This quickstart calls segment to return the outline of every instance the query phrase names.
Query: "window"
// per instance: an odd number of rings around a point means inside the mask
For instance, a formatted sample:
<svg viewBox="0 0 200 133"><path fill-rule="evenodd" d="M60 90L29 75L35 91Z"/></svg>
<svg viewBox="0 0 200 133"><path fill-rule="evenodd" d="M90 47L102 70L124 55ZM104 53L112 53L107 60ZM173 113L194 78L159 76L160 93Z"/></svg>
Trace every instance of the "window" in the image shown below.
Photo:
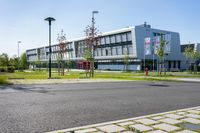
<svg viewBox="0 0 200 133"><path fill-rule="evenodd" d="M112 55L117 55L116 47L112 47Z"/></svg>
<svg viewBox="0 0 200 133"><path fill-rule="evenodd" d="M127 35L128 41L132 41L131 32L128 32Z"/></svg>
<svg viewBox="0 0 200 133"><path fill-rule="evenodd" d="M126 33L123 33L122 36L122 42L126 42L127 40Z"/></svg>
<svg viewBox="0 0 200 133"><path fill-rule="evenodd" d="M117 43L121 42L121 36L122 35L118 34L116 36L116 41Z"/></svg>
<svg viewBox="0 0 200 133"><path fill-rule="evenodd" d="M128 52L129 54L133 54L133 50L132 45L129 45L128 48Z"/></svg>
<svg viewBox="0 0 200 133"><path fill-rule="evenodd" d="M105 37L106 43L106 44L110 44L110 37L108 36Z"/></svg>
<svg viewBox="0 0 200 133"><path fill-rule="evenodd" d="M101 44L104 45L105 43L105 38L103 36L101 39Z"/></svg>
<svg viewBox="0 0 200 133"><path fill-rule="evenodd" d="M118 46L116 47L117 49L117 55L122 55L122 46Z"/></svg>
<svg viewBox="0 0 200 133"><path fill-rule="evenodd" d="M111 43L115 43L115 36L113 34L111 37Z"/></svg>

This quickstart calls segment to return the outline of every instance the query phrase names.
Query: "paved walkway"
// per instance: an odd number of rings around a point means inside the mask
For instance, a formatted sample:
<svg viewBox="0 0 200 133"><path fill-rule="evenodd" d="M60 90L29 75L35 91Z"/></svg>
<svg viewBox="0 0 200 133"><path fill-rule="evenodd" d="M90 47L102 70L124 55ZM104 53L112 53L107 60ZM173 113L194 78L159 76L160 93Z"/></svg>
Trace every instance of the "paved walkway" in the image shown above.
<svg viewBox="0 0 200 133"><path fill-rule="evenodd" d="M86 126L73 128L49 132L50 133L119 133L117 132L126 133L138 133L142 132L149 133L195 133L200 132L200 106L196 107L190 108L179 110L178 110L156 114L144 116L133 118L115 121Z"/></svg>

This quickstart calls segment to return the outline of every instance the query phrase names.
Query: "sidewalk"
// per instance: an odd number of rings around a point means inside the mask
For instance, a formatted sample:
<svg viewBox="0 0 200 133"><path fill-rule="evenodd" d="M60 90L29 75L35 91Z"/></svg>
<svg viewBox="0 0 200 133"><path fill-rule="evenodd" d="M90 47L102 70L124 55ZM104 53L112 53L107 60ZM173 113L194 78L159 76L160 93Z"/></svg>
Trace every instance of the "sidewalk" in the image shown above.
<svg viewBox="0 0 200 133"><path fill-rule="evenodd" d="M80 127L73 128L60 130L49 132L47 133L120 133L118 132L125 133L138 133L142 132L149 133L196 133L200 132L200 106L196 107L167 112L150 115L133 118L115 121L97 124Z"/></svg>

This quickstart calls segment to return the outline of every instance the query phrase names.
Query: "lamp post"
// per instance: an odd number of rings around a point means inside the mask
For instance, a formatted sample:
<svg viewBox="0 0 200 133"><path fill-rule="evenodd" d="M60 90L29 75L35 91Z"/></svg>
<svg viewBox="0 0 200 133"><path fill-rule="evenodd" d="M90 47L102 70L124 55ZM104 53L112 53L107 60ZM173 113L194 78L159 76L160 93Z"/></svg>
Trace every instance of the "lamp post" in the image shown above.
<svg viewBox="0 0 200 133"><path fill-rule="evenodd" d="M92 40L93 38L92 44L93 42L92 47L92 61L93 59L92 64L92 78L94 75L94 44L95 46L94 42L95 44L94 40L95 34L94 36L95 32L94 34L95 28L94 26L95 22L94 14L98 14L100 12L96 11L92 11Z"/></svg>
<svg viewBox="0 0 200 133"><path fill-rule="evenodd" d="M17 43L18 47L18 72L19 70L19 63L20 59L19 54L19 46L21 42L22 41L18 41Z"/></svg>
<svg viewBox="0 0 200 133"><path fill-rule="evenodd" d="M51 22L54 21L55 21L55 19L51 17L49 17L43 20L50 22L49 23L49 78L51 78Z"/></svg>

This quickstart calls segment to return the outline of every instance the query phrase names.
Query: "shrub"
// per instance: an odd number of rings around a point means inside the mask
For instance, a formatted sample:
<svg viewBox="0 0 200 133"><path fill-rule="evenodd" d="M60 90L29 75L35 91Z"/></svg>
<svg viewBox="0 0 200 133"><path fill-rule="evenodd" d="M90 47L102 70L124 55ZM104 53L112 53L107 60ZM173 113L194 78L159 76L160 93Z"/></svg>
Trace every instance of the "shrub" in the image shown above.
<svg viewBox="0 0 200 133"><path fill-rule="evenodd" d="M0 66L0 72L6 72L6 70L7 72L6 67L4 67Z"/></svg>
<svg viewBox="0 0 200 133"><path fill-rule="evenodd" d="M8 83L6 79L7 78L1 77L0 78L0 84L7 84Z"/></svg>
<svg viewBox="0 0 200 133"><path fill-rule="evenodd" d="M12 73L14 73L15 68L13 66L10 66L7 68L7 72Z"/></svg>

